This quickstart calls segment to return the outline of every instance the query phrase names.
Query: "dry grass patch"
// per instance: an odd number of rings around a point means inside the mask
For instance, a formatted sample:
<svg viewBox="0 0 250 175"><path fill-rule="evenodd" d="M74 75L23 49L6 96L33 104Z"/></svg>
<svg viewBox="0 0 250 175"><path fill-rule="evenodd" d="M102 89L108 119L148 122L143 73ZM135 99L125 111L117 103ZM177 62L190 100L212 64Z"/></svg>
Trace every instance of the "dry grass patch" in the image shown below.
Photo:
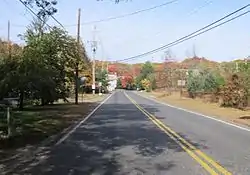
<svg viewBox="0 0 250 175"><path fill-rule="evenodd" d="M250 126L250 110L245 110L245 111L237 109L231 108L223 108L218 105L220 104L214 103L204 103L204 100L200 99L193 99L189 98L181 97L179 92L175 92L170 95L163 95L166 93L162 92L153 92L149 93L143 93L143 95L152 96L159 100L167 103L171 105L179 107L204 114L204 115L213 116L227 121L234 122L245 125Z"/></svg>

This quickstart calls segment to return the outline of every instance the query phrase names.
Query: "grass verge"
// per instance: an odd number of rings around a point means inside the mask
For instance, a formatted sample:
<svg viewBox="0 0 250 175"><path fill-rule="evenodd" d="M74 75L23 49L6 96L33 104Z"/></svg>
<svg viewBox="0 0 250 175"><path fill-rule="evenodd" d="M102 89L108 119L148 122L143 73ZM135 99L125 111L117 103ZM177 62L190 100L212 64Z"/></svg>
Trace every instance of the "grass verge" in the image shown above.
<svg viewBox="0 0 250 175"><path fill-rule="evenodd" d="M60 103L52 105L44 106L36 106L27 108L23 111L11 111L11 115L13 120L13 125L15 129L13 136L9 138L5 138L1 137L0 142L0 161L16 154L20 148L24 148L28 145L35 145L40 143L47 138L51 136L59 133L71 125L80 120L90 112L97 104L99 102L104 99L106 95L101 96L95 95L85 95L84 102L78 104L77 106L73 103ZM4 112L0 112L0 127L1 135L5 135L7 131L6 116Z"/></svg>

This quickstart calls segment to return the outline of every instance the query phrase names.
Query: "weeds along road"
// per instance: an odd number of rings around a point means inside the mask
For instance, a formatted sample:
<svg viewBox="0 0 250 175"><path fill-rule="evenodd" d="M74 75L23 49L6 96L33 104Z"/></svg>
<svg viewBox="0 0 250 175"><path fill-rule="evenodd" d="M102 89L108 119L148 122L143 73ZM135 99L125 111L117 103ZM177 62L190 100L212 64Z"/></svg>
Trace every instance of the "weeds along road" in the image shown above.
<svg viewBox="0 0 250 175"><path fill-rule="evenodd" d="M250 174L250 166L249 162L250 154L250 132L197 115L166 106L146 98L140 96L134 92L128 91L116 91L86 120L64 137L53 147L49 151L37 156L35 160L25 167L17 169L15 174L76 175L101 175L124 174L162 175L171 174L175 175L228 174Z"/></svg>

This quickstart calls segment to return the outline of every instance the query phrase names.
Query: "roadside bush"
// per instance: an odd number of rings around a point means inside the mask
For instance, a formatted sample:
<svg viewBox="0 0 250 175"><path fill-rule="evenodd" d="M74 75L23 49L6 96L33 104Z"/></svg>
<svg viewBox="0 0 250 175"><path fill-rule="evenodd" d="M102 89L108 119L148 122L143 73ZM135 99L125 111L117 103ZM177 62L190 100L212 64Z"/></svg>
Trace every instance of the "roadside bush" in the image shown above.
<svg viewBox="0 0 250 175"><path fill-rule="evenodd" d="M148 92L150 92L152 90L151 85L151 84L150 80L146 79L142 79L144 80L141 80L141 84L143 88L144 89Z"/></svg>
<svg viewBox="0 0 250 175"><path fill-rule="evenodd" d="M241 79L237 74L233 74L231 78L223 88L221 88L220 95L220 106L225 107L231 107L240 109L244 109L247 105L247 90L243 85L242 77Z"/></svg>
<svg viewBox="0 0 250 175"><path fill-rule="evenodd" d="M219 87L224 84L224 79L218 74L216 74L207 70L201 70L198 72L189 71L189 73L187 81L187 88L189 95L190 98L194 98L198 95L201 94L208 93L212 94L217 92Z"/></svg>

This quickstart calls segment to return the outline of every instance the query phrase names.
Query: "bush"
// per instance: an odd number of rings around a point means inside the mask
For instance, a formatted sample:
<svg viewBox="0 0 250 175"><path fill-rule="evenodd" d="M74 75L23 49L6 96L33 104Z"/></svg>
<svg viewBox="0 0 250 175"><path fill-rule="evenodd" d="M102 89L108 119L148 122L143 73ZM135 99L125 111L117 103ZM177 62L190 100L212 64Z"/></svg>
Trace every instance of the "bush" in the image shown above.
<svg viewBox="0 0 250 175"><path fill-rule="evenodd" d="M221 89L220 96L220 106L225 107L231 107L240 109L244 109L247 105L248 101L247 96L247 89L244 88L242 78L241 78L236 74L234 74L225 86Z"/></svg>
<svg viewBox="0 0 250 175"><path fill-rule="evenodd" d="M147 79L143 79L141 82L143 89L144 89L148 92L150 92L152 90L151 85L151 84L150 80Z"/></svg>
<svg viewBox="0 0 250 175"><path fill-rule="evenodd" d="M189 72L189 75L187 81L187 88L189 95L189 97L194 98L195 98L198 93L216 93L218 88L222 85L224 84L224 80L220 75L210 72L207 70L201 70L203 71L199 71L199 73L196 73L192 71Z"/></svg>

